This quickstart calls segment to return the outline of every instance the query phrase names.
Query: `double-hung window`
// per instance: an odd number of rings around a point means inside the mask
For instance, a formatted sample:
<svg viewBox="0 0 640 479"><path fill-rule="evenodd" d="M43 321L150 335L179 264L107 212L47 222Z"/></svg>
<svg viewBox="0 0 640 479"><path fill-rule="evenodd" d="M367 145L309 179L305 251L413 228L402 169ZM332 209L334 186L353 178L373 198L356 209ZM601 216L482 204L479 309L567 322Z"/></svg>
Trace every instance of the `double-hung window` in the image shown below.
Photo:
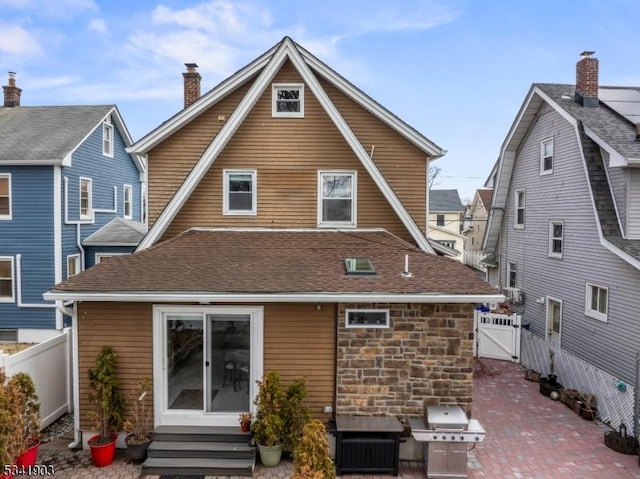
<svg viewBox="0 0 640 479"><path fill-rule="evenodd" d="M80 215L80 219L86 220L92 218L92 180L88 178L79 178L80 188L79 209Z"/></svg>
<svg viewBox="0 0 640 479"><path fill-rule="evenodd" d="M508 262L507 263L507 283L508 287L512 288L516 288L517 282L517 267L516 263L510 261Z"/></svg>
<svg viewBox="0 0 640 479"><path fill-rule="evenodd" d="M553 139L548 139L541 142L540 163L540 174L543 175L549 174L553 172L553 156L554 146Z"/></svg>
<svg viewBox="0 0 640 479"><path fill-rule="evenodd" d="M319 172L318 213L318 224L321 226L356 226L356 172Z"/></svg>
<svg viewBox="0 0 640 479"><path fill-rule="evenodd" d="M114 151L114 131L113 126L110 122L110 118L103 122L103 155L109 157L113 157Z"/></svg>
<svg viewBox="0 0 640 479"><path fill-rule="evenodd" d="M554 257L561 258L563 254L563 237L564 233L563 228L563 221L549 221L549 256Z"/></svg>
<svg viewBox="0 0 640 479"><path fill-rule="evenodd" d="M14 290L13 267L13 257L0 257L0 302L14 302Z"/></svg>
<svg viewBox="0 0 640 479"><path fill-rule="evenodd" d="M445 215L443 214L437 214L436 217L436 226L443 227L445 226Z"/></svg>
<svg viewBox="0 0 640 479"><path fill-rule="evenodd" d="M0 220L11 220L11 174L0 174Z"/></svg>
<svg viewBox="0 0 640 479"><path fill-rule="evenodd" d="M67 255L67 278L68 278L81 272L80 258L80 254Z"/></svg>
<svg viewBox="0 0 640 479"><path fill-rule="evenodd" d="M257 211L256 184L256 170L224 170L223 198L223 214L228 215L255 215Z"/></svg>
<svg viewBox="0 0 640 479"><path fill-rule="evenodd" d="M125 219L132 219L133 217L132 204L133 206L133 190L131 185L123 185L123 215Z"/></svg>
<svg viewBox="0 0 640 479"><path fill-rule="evenodd" d="M607 321L608 307L608 288L596 285L591 283L586 283L585 308L585 315L605 322Z"/></svg>
<svg viewBox="0 0 640 479"><path fill-rule="evenodd" d="M525 190L521 189L515 191L515 201L514 228L524 228L525 222Z"/></svg>
<svg viewBox="0 0 640 479"><path fill-rule="evenodd" d="M304 118L304 84L273 84L272 89L272 117L297 118Z"/></svg>

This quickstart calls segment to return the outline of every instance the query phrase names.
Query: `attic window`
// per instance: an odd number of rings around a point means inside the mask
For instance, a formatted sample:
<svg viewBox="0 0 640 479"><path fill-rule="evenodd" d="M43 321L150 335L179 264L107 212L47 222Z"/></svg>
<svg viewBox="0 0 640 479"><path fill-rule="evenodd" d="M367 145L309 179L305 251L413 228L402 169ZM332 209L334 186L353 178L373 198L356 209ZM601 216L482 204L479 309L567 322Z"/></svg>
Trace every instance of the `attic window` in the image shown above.
<svg viewBox="0 0 640 479"><path fill-rule="evenodd" d="M273 84L272 99L272 117L297 118L304 118L304 84Z"/></svg>
<svg viewBox="0 0 640 479"><path fill-rule="evenodd" d="M356 258L345 258L345 266L347 275L375 275L376 273L374 268L369 258L361 257Z"/></svg>

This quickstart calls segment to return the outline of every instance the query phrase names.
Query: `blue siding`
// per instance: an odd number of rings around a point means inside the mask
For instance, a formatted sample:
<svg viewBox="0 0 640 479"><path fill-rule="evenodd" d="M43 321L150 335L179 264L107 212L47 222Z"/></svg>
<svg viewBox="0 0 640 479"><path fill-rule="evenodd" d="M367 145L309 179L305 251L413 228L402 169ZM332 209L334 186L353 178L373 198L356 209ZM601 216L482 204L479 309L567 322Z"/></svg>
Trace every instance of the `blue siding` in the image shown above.
<svg viewBox="0 0 640 479"><path fill-rule="evenodd" d="M140 204L141 191L138 172L130 155L126 152L123 140L114 123L114 154L113 158L102 155L103 128L100 123L73 155L72 166L63 169L62 176L67 178L68 196L68 222L80 222L79 204L80 190L80 178L90 178L92 182L92 207L94 211L93 221L88 224L63 224L63 278L67 277L66 256L81 253L78 243L78 227L80 231L80 239L83 240L105 225L115 217L124 217L123 188L125 184L132 186L133 196L133 220L141 221ZM84 258L84 269L94 265L94 258L85 253ZM116 210L114 214L114 193Z"/></svg>
<svg viewBox="0 0 640 479"><path fill-rule="evenodd" d="M95 129L72 155L72 167L63 167L60 188L62 196L61 204L54 205L54 166L0 166L0 173L11 173L12 220L0 221L0 256L12 256L17 269L16 255L21 254L22 270L22 302L30 304L46 304L41 295L55 284L54 208L59 208L62 225L62 270L60 274L63 279L67 277L67 255L82 253L78 243L78 231L80 242L116 217L124 217L123 184L131 185L133 192L133 220L141 221L140 202L141 189L138 172L130 155L126 153L124 142L114 122L114 158L107 157L102 154L102 124L97 125ZM0 329L28 328L43 329L55 328L56 312L54 308L18 308L17 297L15 303L0 303ZM91 178L93 191L92 206L94 210L106 210L94 214L95 221L78 225L79 219L79 177ZM68 224L65 220L65 177L68 189ZM85 254L86 268L94 264L94 253ZM112 211L114 207L114 187L116 187L116 212ZM134 248L124 248L128 253Z"/></svg>
<svg viewBox="0 0 640 479"><path fill-rule="evenodd" d="M15 258L19 253L22 257L22 303L45 304L41 294L50 288L55 279L54 273L53 214L54 208L53 167L39 166L20 166L4 167L0 166L0 173L11 173L11 182L12 220L0 221L0 256L14 256L14 288L17 297L16 276L17 262ZM7 328L11 329L20 327L41 328L53 328L55 324L55 313L53 309L30 308L18 308L16 296L14 303L0 303L0 328Z"/></svg>

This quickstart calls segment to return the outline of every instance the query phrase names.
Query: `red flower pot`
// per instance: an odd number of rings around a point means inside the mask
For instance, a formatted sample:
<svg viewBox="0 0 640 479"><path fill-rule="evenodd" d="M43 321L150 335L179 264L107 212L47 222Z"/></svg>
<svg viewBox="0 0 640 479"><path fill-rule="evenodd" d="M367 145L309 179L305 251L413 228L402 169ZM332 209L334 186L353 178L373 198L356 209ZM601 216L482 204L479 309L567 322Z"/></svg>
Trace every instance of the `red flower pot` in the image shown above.
<svg viewBox="0 0 640 479"><path fill-rule="evenodd" d="M111 441L107 443L97 443L101 435L96 435L90 438L88 442L90 449L93 462L96 467L104 467L109 465L112 463L115 456L116 441L118 436L114 432L111 435Z"/></svg>
<svg viewBox="0 0 640 479"><path fill-rule="evenodd" d="M19 467L25 467L32 466L36 465L39 445L41 444L39 438L34 444L20 455L18 457L15 464Z"/></svg>
<svg viewBox="0 0 640 479"><path fill-rule="evenodd" d="M244 432L250 432L250 427L251 427L250 423L241 423L241 431Z"/></svg>

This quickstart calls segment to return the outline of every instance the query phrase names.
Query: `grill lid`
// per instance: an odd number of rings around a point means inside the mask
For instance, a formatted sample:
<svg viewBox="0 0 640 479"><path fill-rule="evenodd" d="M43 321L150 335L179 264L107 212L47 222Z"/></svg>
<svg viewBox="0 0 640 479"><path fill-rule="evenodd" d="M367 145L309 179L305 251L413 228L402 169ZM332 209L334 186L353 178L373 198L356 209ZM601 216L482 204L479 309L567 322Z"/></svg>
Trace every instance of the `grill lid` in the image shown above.
<svg viewBox="0 0 640 479"><path fill-rule="evenodd" d="M469 422L464 410L458 406L427 406L427 416L426 420L427 424L430 429L457 429L466 430Z"/></svg>

